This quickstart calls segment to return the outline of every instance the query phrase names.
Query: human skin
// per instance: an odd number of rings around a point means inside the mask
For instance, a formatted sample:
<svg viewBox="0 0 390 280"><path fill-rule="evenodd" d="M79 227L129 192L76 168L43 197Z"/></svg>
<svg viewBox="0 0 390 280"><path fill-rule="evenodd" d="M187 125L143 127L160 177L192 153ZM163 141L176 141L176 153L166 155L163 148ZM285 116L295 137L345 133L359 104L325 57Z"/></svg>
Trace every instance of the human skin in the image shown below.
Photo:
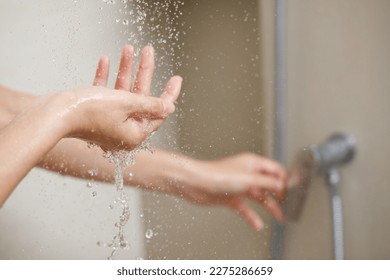
<svg viewBox="0 0 390 280"><path fill-rule="evenodd" d="M137 153L135 164L126 167L125 175L132 172L133 176L124 176L124 184L131 186L136 186L148 190L154 190L179 196L191 202L203 205L220 205L229 207L238 213L256 230L261 230L264 226L262 219L254 209L247 204L247 200L252 200L260 204L274 217L281 222L284 218L276 200L282 197L286 179L286 174L283 167L271 160L252 153L244 153L221 159L210 161L199 160L157 149L153 154L146 152ZM38 166L66 175L107 182L114 182L114 166L105 159L99 149L89 149L84 141L76 139L62 139L42 160ZM122 55L118 77L116 83L116 88L134 92L140 95L149 95L154 68L153 49L148 47L142 52L139 70L133 87L131 83L131 71L133 63L133 48L125 47ZM4 100L6 96L15 101L6 108L0 108L0 126L13 118L15 114L30 102L33 97L25 94L3 89L3 92L10 91L10 93L0 95ZM107 84L109 64L107 60L100 60L96 73L94 84L103 86ZM90 169L98 170L97 174L91 175Z"/></svg>
<svg viewBox="0 0 390 280"><path fill-rule="evenodd" d="M98 84L93 86L80 88L42 96L34 99L17 114L0 132L0 204L1 206L13 190L32 168L37 165L48 152L63 138L76 138L83 139L96 144L106 151L123 150L132 150L141 144L150 133L156 130L167 116L174 112L175 107L173 103L180 93L181 77L172 77L168 83L165 91L159 98L155 97L131 94L127 91L119 89L110 89ZM98 65L107 65L108 61L107 57L102 57Z"/></svg>

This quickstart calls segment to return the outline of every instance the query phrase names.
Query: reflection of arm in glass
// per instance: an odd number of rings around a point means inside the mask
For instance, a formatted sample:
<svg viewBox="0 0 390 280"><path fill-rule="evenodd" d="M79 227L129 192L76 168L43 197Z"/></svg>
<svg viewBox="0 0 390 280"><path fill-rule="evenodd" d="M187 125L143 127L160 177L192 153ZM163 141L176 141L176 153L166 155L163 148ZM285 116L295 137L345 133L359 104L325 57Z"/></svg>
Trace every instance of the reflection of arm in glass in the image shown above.
<svg viewBox="0 0 390 280"><path fill-rule="evenodd" d="M125 173L125 184L172 194L182 197L192 202L207 205L216 204L230 207L239 213L254 229L259 230L263 228L263 222L259 215L245 203L246 199L250 199L259 203L279 221L283 219L281 211L276 200L282 195L286 177L284 169L278 164L268 159L252 154L242 154L214 161L202 161L163 151L158 149L155 153L140 152L137 156L135 164L127 167ZM63 174L102 181L109 182L114 181L114 166L101 156L101 150L87 148L85 142L75 139L63 139L45 156L39 164L40 166ZM125 48L122 57L116 87L143 95L149 95L151 79L153 75L154 66L153 49L148 47L142 52L139 71L134 86L131 88L131 80L127 78L131 76L132 60L131 50ZM95 79L95 84L105 85L107 81L107 75L98 70ZM108 61L99 64L99 69L108 69ZM88 171L92 169L98 170L97 174L93 176ZM134 176L127 176L130 172Z"/></svg>
<svg viewBox="0 0 390 280"><path fill-rule="evenodd" d="M131 150L138 146L150 133L158 128L166 116L174 111L173 103L179 95L180 90L181 78L173 77L169 82L166 90L160 98L130 94L126 91L121 89L113 90L100 86L87 87L39 97L33 100L23 108L22 103L32 98L2 88L1 97L4 101L4 106L10 105L9 109L1 110L4 117L1 122L4 126L0 132L0 206L20 181L62 138L71 137L81 138L97 144L106 150L125 149ZM99 73L105 74L106 69L102 70L100 66L108 63L108 59L104 57L100 60ZM13 118L9 116L18 109L23 109ZM148 119L148 126L144 126L144 119ZM13 120L6 124L11 119Z"/></svg>

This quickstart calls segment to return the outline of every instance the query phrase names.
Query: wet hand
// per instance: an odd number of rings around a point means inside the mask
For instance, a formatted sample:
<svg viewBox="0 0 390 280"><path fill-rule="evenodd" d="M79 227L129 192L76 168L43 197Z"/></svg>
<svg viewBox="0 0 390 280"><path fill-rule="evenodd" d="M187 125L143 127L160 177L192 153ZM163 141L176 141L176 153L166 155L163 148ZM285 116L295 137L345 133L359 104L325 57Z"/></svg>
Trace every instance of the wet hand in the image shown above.
<svg viewBox="0 0 390 280"><path fill-rule="evenodd" d="M143 140L160 126L166 117L173 113L175 108L174 103L179 96L182 79L177 76L171 78L167 84L164 92L159 98L150 96L150 90L154 68L154 52L152 47L145 47L142 53L139 68L135 82L132 87L132 73L134 52L132 46L127 45L123 50L118 74L114 90L107 88L109 69L109 60L105 55L100 59L96 73L93 87L81 88L65 93L67 97L66 107L62 113L69 118L68 136L81 138L95 143L105 150L127 149L131 150L141 144Z"/></svg>
<svg viewBox="0 0 390 280"><path fill-rule="evenodd" d="M225 205L237 211L255 230L263 230L264 224L260 216L246 202L247 198L260 204L277 220L283 222L283 215L277 200L282 198L283 196L287 176L284 168L274 161L259 156L254 154L245 153L219 160L206 162L200 162L196 167L197 178L194 177L193 183L183 187L180 192L180 195L193 202L206 205L217 204Z"/></svg>

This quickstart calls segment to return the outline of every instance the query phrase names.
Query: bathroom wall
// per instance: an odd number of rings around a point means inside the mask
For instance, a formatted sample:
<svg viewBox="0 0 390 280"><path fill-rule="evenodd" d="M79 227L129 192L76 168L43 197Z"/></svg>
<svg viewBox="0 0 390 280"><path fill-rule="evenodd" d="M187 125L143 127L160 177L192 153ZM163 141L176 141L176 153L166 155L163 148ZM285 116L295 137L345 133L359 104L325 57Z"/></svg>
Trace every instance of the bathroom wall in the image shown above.
<svg viewBox="0 0 390 280"><path fill-rule="evenodd" d="M260 50L261 44L259 13L257 1L215 0L188 0L183 7L183 17L184 45L182 49L183 58L182 65L177 72L184 77L183 96L178 105L178 143L182 153L199 159L210 160L232 155L244 151L254 152L263 155L267 154L263 136L266 129L273 129L267 126L261 83L269 73L263 74L261 64L266 59ZM145 208L149 228L158 234L146 243L147 257L153 259L264 259L269 257L269 227L262 233L255 232L235 213L229 209L218 207L199 207L175 198L153 194L145 199ZM270 222L269 216L258 206L256 209L263 217L268 226Z"/></svg>
<svg viewBox="0 0 390 280"><path fill-rule="evenodd" d="M112 77L117 68L119 56L123 45L127 42L127 36L123 30L122 21L118 25L114 19L121 18L118 6L109 5L101 1L55 1L42 0L38 1L0 1L0 32L1 36L0 53L0 83L9 87L34 94L41 94L82 85L91 85L99 55L106 54L110 56L112 65ZM115 188L111 185L99 184L92 188L86 188L87 182L59 176L40 170L33 170L20 184L0 211L0 259L105 259L110 253L110 249L97 247L97 241L110 241L115 233L114 223L120 217L108 208L115 199ZM140 215L140 196L138 191L127 189L132 213L131 221L126 229L132 249L118 254L117 258L136 258L144 256L144 233ZM93 191L97 191L97 197L92 196Z"/></svg>
<svg viewBox="0 0 390 280"><path fill-rule="evenodd" d="M345 255L347 259L390 259L390 223L388 217L390 210L390 186L388 178L389 169L388 158L390 154L390 132L389 128L390 112L390 80L388 76L390 72L390 34L388 28L390 24L390 2L386 0L288 0L286 4L286 37L287 75L286 85L287 109L287 126L285 143L289 163L301 147L321 142L331 134L338 131L351 133L357 139L357 154L352 164L342 169L342 180L341 191L344 210L345 232ZM285 242L285 259L332 259L332 244L331 221L328 191L322 180L318 178L311 187L303 215L298 224L287 224Z"/></svg>

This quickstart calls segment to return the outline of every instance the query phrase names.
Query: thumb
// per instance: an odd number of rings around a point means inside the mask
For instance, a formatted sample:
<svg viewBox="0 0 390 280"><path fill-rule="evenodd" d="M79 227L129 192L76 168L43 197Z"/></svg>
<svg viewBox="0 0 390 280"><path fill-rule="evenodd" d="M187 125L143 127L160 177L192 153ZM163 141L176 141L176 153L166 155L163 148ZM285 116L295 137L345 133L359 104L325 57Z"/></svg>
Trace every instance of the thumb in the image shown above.
<svg viewBox="0 0 390 280"><path fill-rule="evenodd" d="M128 114L133 116L150 118L151 119L162 119L167 117L168 115L174 113L175 107L173 103L169 101L154 97L137 95L131 94L131 100L129 100L127 105L128 109Z"/></svg>

